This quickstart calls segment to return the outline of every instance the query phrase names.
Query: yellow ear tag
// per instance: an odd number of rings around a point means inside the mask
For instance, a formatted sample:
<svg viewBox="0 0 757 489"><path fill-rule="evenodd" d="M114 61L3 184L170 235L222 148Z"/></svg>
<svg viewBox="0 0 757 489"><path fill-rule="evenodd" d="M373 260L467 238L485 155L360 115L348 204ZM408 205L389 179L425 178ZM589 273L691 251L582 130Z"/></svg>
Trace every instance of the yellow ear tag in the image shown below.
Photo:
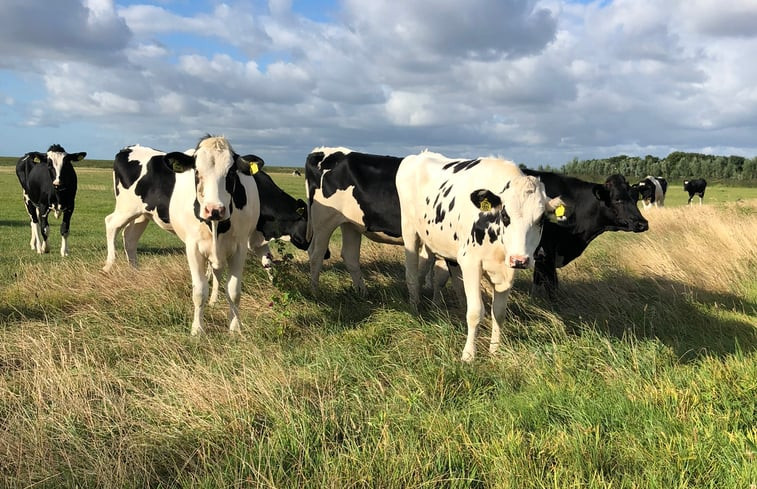
<svg viewBox="0 0 757 489"><path fill-rule="evenodd" d="M480 203L480 210L483 212L487 212L491 211L492 206L488 199L484 198Z"/></svg>
<svg viewBox="0 0 757 489"><path fill-rule="evenodd" d="M560 204L555 210L555 213L556 217L561 218L563 218L565 215L566 210L564 205Z"/></svg>
<svg viewBox="0 0 757 489"><path fill-rule="evenodd" d="M256 174L259 170L258 166L255 162L251 162L253 163L250 163L250 174L252 175Z"/></svg>
<svg viewBox="0 0 757 489"><path fill-rule="evenodd" d="M36 155L33 160L34 163L36 164L41 162L41 161L38 156L37 158Z"/></svg>

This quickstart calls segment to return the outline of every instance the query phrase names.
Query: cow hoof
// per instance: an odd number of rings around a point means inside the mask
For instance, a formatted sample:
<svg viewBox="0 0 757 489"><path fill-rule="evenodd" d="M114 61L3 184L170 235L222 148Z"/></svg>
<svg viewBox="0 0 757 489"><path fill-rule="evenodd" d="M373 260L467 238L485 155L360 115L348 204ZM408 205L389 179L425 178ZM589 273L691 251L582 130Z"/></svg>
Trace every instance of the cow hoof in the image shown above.
<svg viewBox="0 0 757 489"><path fill-rule="evenodd" d="M468 351L464 351L462 355L461 360L466 363L470 363L473 361L475 357L475 353L473 352Z"/></svg>

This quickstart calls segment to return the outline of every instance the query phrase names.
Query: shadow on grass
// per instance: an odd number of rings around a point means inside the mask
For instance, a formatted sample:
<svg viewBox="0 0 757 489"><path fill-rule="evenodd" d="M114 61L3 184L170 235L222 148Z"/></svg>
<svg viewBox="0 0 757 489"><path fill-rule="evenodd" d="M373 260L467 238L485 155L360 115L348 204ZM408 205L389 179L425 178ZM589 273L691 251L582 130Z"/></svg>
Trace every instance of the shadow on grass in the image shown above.
<svg viewBox="0 0 757 489"><path fill-rule="evenodd" d="M757 325L750 318L757 318L757 304L739 295L707 290L669 279L632 277L618 273L610 274L593 281L562 280L555 302L530 294L531 277L531 273L518 275L508 308L512 317L525 324L548 315L557 318L568 335L578 335L589 329L610 337L644 340L654 339L670 347L683 362L706 356L722 356L739 352L749 353L757 350ZM320 292L314 297L309 288L309 270L307 264L297 264L291 273L295 279L286 285L287 290L297 290L306 301L315 301L322 315L318 320L334 330L347 330L359 327L379 309L391 308L409 313L403 263L392 260L373 260L361 264L368 293L362 297L352 288L350 276L339 260L324 267L324 272L332 268L332 272L322 274ZM465 304L457 300L449 283L444 290L448 305L430 305L430 291L425 291L426 303L421 306L421 316L429 320L454 321L455 333L465 333ZM518 332L505 326L503 334L519 336ZM312 321L302 316L302 326L314 327ZM485 295L486 308L490 312L490 298ZM333 273L338 275L336 284Z"/></svg>

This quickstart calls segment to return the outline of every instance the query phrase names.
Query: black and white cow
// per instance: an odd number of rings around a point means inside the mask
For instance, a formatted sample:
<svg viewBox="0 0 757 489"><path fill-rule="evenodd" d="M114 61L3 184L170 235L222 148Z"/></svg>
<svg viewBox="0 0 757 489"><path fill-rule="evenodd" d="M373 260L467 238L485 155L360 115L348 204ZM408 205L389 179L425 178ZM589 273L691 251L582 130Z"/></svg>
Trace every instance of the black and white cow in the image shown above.
<svg viewBox="0 0 757 489"><path fill-rule="evenodd" d="M404 158L397 171L396 181L401 211L402 235L405 246L407 284L411 305L417 310L420 294L420 277L423 271L419 259L421 249L459 264L466 296L468 336L461 360L468 361L474 360L476 334L482 315L481 278L484 273L494 285L490 352L495 353L499 345L500 327L504 322L508 297L514 280L514 269L532 267L544 223L549 217L566 219L569 214L560 198L549 199L541 182L535 177L524 175L516 164L506 160L487 158L468 160L449 159L438 153L424 152Z"/></svg>
<svg viewBox="0 0 757 489"><path fill-rule="evenodd" d="M653 207L663 207L668 184L666 180L662 177L647 176L647 177L634 186L638 191L638 196L643 202L644 208L647 209Z"/></svg>
<svg viewBox="0 0 757 489"><path fill-rule="evenodd" d="M690 205L694 195L698 195L699 199L699 204L702 205L703 199L707 184L706 180L702 179L694 179L692 180L684 180L683 185L684 191L688 192L689 196L688 203Z"/></svg>
<svg viewBox="0 0 757 489"><path fill-rule="evenodd" d="M307 157L305 169L308 204L308 237L310 241L309 256L311 275L311 289L317 290L323 258L329 256L328 245L334 230L339 226L342 234L342 248L341 255L352 279L354 288L363 295L366 291L359 263L361 239L363 235L375 242L402 246L400 209L395 180L397 170L403 158L361 153L342 147L320 147L313 150ZM434 299L438 301L441 287L447 278L446 267L443 260L436 260L433 279ZM424 261L429 258L423 255Z"/></svg>
<svg viewBox="0 0 757 489"><path fill-rule="evenodd" d="M360 246L363 235L376 242L402 245L399 201L395 184L395 176L402 158L359 153L343 147L330 148L316 148L307 156L305 169L308 204L308 222L309 256L311 276L311 289L317 290L324 257L327 252L330 238L336 228L341 227L342 247L341 255L355 287L361 294L366 292L359 264Z"/></svg>
<svg viewBox="0 0 757 489"><path fill-rule="evenodd" d="M573 212L568 221L559 225L551 222L546 223L537 250L533 281L533 290L544 287L549 297L553 299L558 286L557 268L561 268L580 256L592 240L606 231L616 231L643 232L648 229L648 222L641 214L637 206L637 198L631 195L631 188L623 176L618 174L607 177L604 184L597 184L566 176L553 173L524 169L525 174L537 177L542 182L549 197L559 197L569 204Z"/></svg>
<svg viewBox="0 0 757 489"><path fill-rule="evenodd" d="M104 270L109 272L115 260L115 238L119 231L138 218L142 231L150 218L162 228L173 232L184 242L192 280L194 311L191 333L195 335L203 331L203 312L208 296L208 280L205 266L210 265L215 280L220 281L223 270L229 268L225 294L229 302L229 331L236 332L240 331L239 306L242 275L250 236L254 230L260 214L260 200L253 175L263 163L259 157L239 157L225 138L208 136L200 140L192 156L181 152L167 153L138 145L125 148L116 155L114 166L115 211L105 218L108 253ZM125 241L141 234L133 229Z"/></svg>
<svg viewBox="0 0 757 489"><path fill-rule="evenodd" d="M16 166L16 173L23 190L24 201L31 224L31 234L30 247L38 253L47 253L49 250L47 241L49 228L48 217L51 210L57 217L62 213L60 232L62 240L60 251L61 256L68 256L68 239L70 228L70 221L75 208L75 199L77 191L77 176L72 163L80 161L88 154L84 152L68 154L62 146L55 144L49 147L47 153L29 152L19 159Z"/></svg>
<svg viewBox="0 0 757 489"><path fill-rule="evenodd" d="M307 251L309 243L306 238L307 230L307 204L301 199L296 199L285 192L262 169L253 174L260 199L260 213L255 230L250 237L248 247L258 258L271 279L271 270L273 259L268 244L270 240L285 237L296 247ZM123 244L129 264L136 267L138 242L150 221L156 218L157 208L149 208L141 215L130 222L123 228ZM137 145L126 148L132 150L128 158L119 153L114 161L114 179L123 181L122 175L126 174L134 159L139 160L142 151L148 159L141 162L145 165L155 150ZM162 229L173 232L171 225L165 217L155 221ZM214 280L210 303L215 302L217 295L217 283ZM245 155L244 159L250 161L259 161L256 155ZM194 148L183 152L190 156L194 154ZM117 198L119 191L117 184L115 188ZM168 200L167 194L163 199Z"/></svg>

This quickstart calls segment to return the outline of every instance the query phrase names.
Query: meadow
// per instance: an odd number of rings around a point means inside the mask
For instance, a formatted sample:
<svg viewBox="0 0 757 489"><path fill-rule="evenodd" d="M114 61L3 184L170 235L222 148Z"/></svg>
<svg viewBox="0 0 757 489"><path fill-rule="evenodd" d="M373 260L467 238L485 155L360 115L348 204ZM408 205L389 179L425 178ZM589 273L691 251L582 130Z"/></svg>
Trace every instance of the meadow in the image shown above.
<svg viewBox="0 0 757 489"><path fill-rule="evenodd" d="M241 305L243 335L228 335L224 300L207 310L208 333L190 338L191 284L181 241L151 225L139 244L140 269L129 268L119 246L120 261L109 275L100 271L105 259L104 218L114 207L109 171L82 167L67 259L59 257L59 220L51 219L50 254L38 255L29 249L30 228L12 166L0 167L0 417L0 482L6 488L121 487L410 488L755 488L757 480L757 188L708 187L704 206L688 206L679 182L671 182L665 208L642 211L651 223L644 234L604 233L574 263L558 271L562 286L554 303L529 294L530 270L518 275L499 353L488 355L488 322L481 328L478 358L470 365L459 361L465 338L464 309L448 291L446 305L425 304L418 316L407 306L402 249L364 241L362 259L368 295L357 297L339 257L336 239L316 296L310 292L306 254L285 243L272 246L279 260L274 284L251 256L246 266ZM281 173L273 177L291 195L304 196L304 179Z"/></svg>

